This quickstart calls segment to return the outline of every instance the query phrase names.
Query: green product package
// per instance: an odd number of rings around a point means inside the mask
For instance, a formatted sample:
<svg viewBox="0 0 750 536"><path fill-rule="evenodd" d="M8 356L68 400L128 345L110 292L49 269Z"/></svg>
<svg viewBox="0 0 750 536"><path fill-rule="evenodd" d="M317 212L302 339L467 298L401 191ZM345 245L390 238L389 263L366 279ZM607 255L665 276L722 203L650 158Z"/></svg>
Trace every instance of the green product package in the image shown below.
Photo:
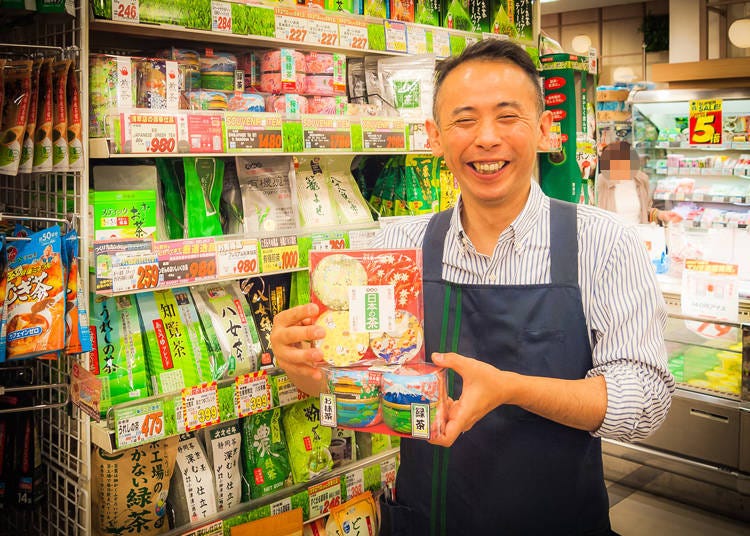
<svg viewBox="0 0 750 536"><path fill-rule="evenodd" d="M491 27L488 31L492 33L507 35L514 39L526 42L532 42L534 37L533 30L534 5L534 0L492 0L490 16L491 22Z"/></svg>
<svg viewBox="0 0 750 536"><path fill-rule="evenodd" d="M116 238L148 238L156 234L157 224L157 193L152 190L121 190L119 191L97 191L92 194L93 200L93 210L94 240L106 240Z"/></svg>
<svg viewBox="0 0 750 536"><path fill-rule="evenodd" d="M130 295L107 298L91 293L90 329L92 337L93 349L89 356L89 368L102 382L100 410L103 417L111 405L126 402L145 397L150 396L149 382L144 355L144 350L142 334L135 297Z"/></svg>
<svg viewBox="0 0 750 536"><path fill-rule="evenodd" d="M235 282L192 287L191 292L204 327L215 347L217 358L221 357L221 363L216 367L220 377L238 375L259 370L260 366L262 350L256 326L249 305Z"/></svg>
<svg viewBox="0 0 750 536"><path fill-rule="evenodd" d="M440 202L439 209L440 211L452 208L456 205L460 191L459 186L453 174L448 168L442 157L439 161L439 165L434 168L433 173L437 178L437 182L439 185L439 196Z"/></svg>
<svg viewBox="0 0 750 536"><path fill-rule="evenodd" d="M333 429L320 425L320 412L318 398L309 398L283 408L283 427L286 436L293 477L295 484L305 483L318 476L331 471L333 462L330 450Z"/></svg>
<svg viewBox="0 0 750 536"><path fill-rule="evenodd" d="M405 160L404 175L405 173L407 205L410 214L420 214L436 212L438 207L438 203L431 185L432 165L433 167L434 157L424 156L408 155Z"/></svg>
<svg viewBox="0 0 750 536"><path fill-rule="evenodd" d="M392 157L386 165L379 181L382 179L380 212L380 216L393 216L395 213L395 191L399 177L399 157Z"/></svg>
<svg viewBox="0 0 750 536"><path fill-rule="evenodd" d="M354 5L355 5L354 0L324 0L324 9L330 11L344 12L347 13L356 14Z"/></svg>
<svg viewBox="0 0 750 536"><path fill-rule="evenodd" d="M243 457L245 473L243 481L243 496L255 499L276 491L291 483L291 470L284 433L281 424L281 408L274 408L270 410L252 415L244 419L242 426L243 432Z"/></svg>
<svg viewBox="0 0 750 536"><path fill-rule="evenodd" d="M469 4L468 9L470 18L472 22L472 32L489 32L491 25L491 0L469 0Z"/></svg>
<svg viewBox="0 0 750 536"><path fill-rule="evenodd" d="M222 235L221 221L219 209L223 183L224 162L220 159L209 157L185 157L183 161L185 176L185 220L186 234L188 238L199 237L218 236Z"/></svg>
<svg viewBox="0 0 750 536"><path fill-rule="evenodd" d="M462 0L451 0L450 2L446 1L444 12L443 27L451 29L466 31L472 31L473 24L470 16L467 10L466 6Z"/></svg>
<svg viewBox="0 0 750 536"><path fill-rule="evenodd" d="M75 2L72 0L36 0L36 12L48 14L60 14L70 16L75 16Z"/></svg>
<svg viewBox="0 0 750 536"><path fill-rule="evenodd" d="M385 19L387 16L387 10L388 0L364 0L363 7L363 14L367 16Z"/></svg>
<svg viewBox="0 0 750 536"><path fill-rule="evenodd" d="M436 26L440 26L442 18L441 15L442 6L440 0L417 0L415 19L415 23Z"/></svg>
<svg viewBox="0 0 750 536"><path fill-rule="evenodd" d="M162 192L162 200L165 217L165 223L167 238L172 240L185 238L184 209L184 192L172 159L158 158L155 162L157 169Z"/></svg>
<svg viewBox="0 0 750 536"><path fill-rule="evenodd" d="M171 392L214 380L218 373L214 356L209 350L200 322L188 289L179 288L156 291L137 295L137 301L147 345L146 358L154 394Z"/></svg>
<svg viewBox="0 0 750 536"><path fill-rule="evenodd" d="M291 281L291 274L282 274L284 273L251 277L240 282L240 288L250 306L258 331L263 349L261 360L262 368L273 364L270 336L273 319L278 312L289 308Z"/></svg>

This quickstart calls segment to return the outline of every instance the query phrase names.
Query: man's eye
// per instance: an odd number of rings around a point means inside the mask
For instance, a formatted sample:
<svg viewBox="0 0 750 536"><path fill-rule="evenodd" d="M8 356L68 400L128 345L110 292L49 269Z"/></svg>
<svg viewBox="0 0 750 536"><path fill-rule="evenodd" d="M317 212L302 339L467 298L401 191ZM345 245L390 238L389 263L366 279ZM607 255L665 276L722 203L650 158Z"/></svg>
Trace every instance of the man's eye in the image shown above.
<svg viewBox="0 0 750 536"><path fill-rule="evenodd" d="M464 125L472 123L475 121L473 118L460 118L455 120L455 123Z"/></svg>
<svg viewBox="0 0 750 536"><path fill-rule="evenodd" d="M519 116L515 115L511 115L504 115L498 116L498 120L507 121L513 120L517 118Z"/></svg>

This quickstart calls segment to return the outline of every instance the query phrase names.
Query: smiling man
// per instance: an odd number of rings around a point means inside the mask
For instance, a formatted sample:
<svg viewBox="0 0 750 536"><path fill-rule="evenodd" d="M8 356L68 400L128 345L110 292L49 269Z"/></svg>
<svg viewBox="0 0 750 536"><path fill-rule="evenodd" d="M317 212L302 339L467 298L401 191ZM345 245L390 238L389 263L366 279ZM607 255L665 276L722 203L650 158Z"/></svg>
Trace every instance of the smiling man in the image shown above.
<svg viewBox="0 0 750 536"><path fill-rule="evenodd" d="M615 216L592 207L574 205L547 198L532 178L537 151L547 145L551 116L544 111L539 79L530 57L514 43L487 39L440 63L437 67L433 119L425 122L434 154L443 157L460 185L461 193L456 209L389 226L376 238L373 247L423 247L426 352L436 364L449 368L449 411L443 435L428 441L401 440L401 461L396 484L398 503L381 502L384 535L543 534L610 534L607 493L603 480L600 437L630 441L644 438L660 425L669 409L674 382L667 368L663 334L666 315L651 263L635 229L624 227ZM302 390L319 392L321 352L304 342L323 338L325 329L311 325L318 309L310 304L280 313L275 320L271 341L279 363Z"/></svg>

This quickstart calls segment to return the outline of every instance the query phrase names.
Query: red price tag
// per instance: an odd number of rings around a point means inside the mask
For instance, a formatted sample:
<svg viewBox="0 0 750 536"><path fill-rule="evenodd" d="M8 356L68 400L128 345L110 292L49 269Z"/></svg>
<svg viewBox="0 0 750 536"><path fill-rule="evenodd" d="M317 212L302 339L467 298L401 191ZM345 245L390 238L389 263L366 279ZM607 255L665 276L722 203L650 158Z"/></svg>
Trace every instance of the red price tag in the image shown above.
<svg viewBox="0 0 750 536"><path fill-rule="evenodd" d="M298 42L305 42L307 34L307 30L303 28L291 28L287 35L287 39L291 41Z"/></svg>
<svg viewBox="0 0 750 536"><path fill-rule="evenodd" d="M326 45L335 46L338 39L338 34L330 32L320 32L320 45Z"/></svg>
<svg viewBox="0 0 750 536"><path fill-rule="evenodd" d="M137 23L139 23L139 0L112 0L112 20L115 21Z"/></svg>
<svg viewBox="0 0 750 536"><path fill-rule="evenodd" d="M199 278L212 277L216 275L216 263L215 259L201 259L189 263L188 268L188 274L190 278Z"/></svg>
<svg viewBox="0 0 750 536"><path fill-rule="evenodd" d="M282 270L287 269L295 268L298 266L298 262L299 254L297 250L289 250L281 252L281 264Z"/></svg>
<svg viewBox="0 0 750 536"><path fill-rule="evenodd" d="M147 438L160 434L163 428L163 411L156 411L145 416L141 429L143 436Z"/></svg>
<svg viewBox="0 0 750 536"><path fill-rule="evenodd" d="M150 152L157 153L174 152L176 144L176 140L173 138L159 138L155 137L151 139L149 147L146 149Z"/></svg>
<svg viewBox="0 0 750 536"><path fill-rule="evenodd" d="M280 133L261 133L258 135L259 149L282 149L282 137Z"/></svg>
<svg viewBox="0 0 750 536"><path fill-rule="evenodd" d="M150 265L141 265L137 267L137 281L136 286L138 290L143 290L153 288L157 286L159 281L159 268L158 264L154 264Z"/></svg>
<svg viewBox="0 0 750 536"><path fill-rule="evenodd" d="M257 271L257 259L242 259L237 262L235 267L234 272L238 274L248 274L253 273Z"/></svg>

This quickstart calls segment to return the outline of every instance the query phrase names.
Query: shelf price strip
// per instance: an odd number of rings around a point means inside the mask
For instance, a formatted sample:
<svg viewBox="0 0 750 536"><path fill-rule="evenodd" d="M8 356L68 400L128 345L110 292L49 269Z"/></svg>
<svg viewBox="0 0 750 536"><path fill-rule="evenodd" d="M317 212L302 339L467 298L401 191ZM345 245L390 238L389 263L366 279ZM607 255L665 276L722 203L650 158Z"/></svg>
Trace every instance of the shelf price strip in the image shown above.
<svg viewBox="0 0 750 536"><path fill-rule="evenodd" d="M385 47L387 51L394 52L406 53L408 49L407 44L407 27L404 22L385 20L384 22L385 34Z"/></svg>
<svg viewBox="0 0 750 536"><path fill-rule="evenodd" d="M369 50L369 44L367 28L367 24L362 21L351 20L344 23L339 24L340 46L342 47L360 50Z"/></svg>
<svg viewBox="0 0 750 536"><path fill-rule="evenodd" d="M157 440L165 437L163 402L159 401L128 408L114 409L115 433L115 441L117 448L126 448Z"/></svg>
<svg viewBox="0 0 750 536"><path fill-rule="evenodd" d="M210 383L206 383L188 388L182 390L182 414L186 432L199 429L208 426L220 423L220 413L218 399L218 391L217 384L215 381Z"/></svg>
<svg viewBox="0 0 750 536"><path fill-rule="evenodd" d="M217 273L216 250L216 243L214 238L196 238L198 239L175 240L155 243L154 247L159 261L159 268L163 283L168 286L177 286L197 281L215 278Z"/></svg>
<svg viewBox="0 0 750 536"><path fill-rule="evenodd" d="M304 148L308 150L339 150L350 151L352 148L351 137L351 122L349 118L335 116L313 115L303 115L301 120L302 124Z"/></svg>
<svg viewBox="0 0 750 536"><path fill-rule="evenodd" d="M225 240L217 241L216 246L217 277L227 277L257 274L259 270L258 253L258 246L257 239L238 239L236 240Z"/></svg>
<svg viewBox="0 0 750 536"><path fill-rule="evenodd" d="M273 113L226 112L225 116L226 144L227 152L279 152L283 150L282 119L280 114Z"/></svg>
<svg viewBox="0 0 750 536"><path fill-rule="evenodd" d="M406 149L405 125L404 119L394 118L363 118L361 119L362 131L362 146L364 151L372 151L395 150L402 151Z"/></svg>
<svg viewBox="0 0 750 536"><path fill-rule="evenodd" d="M336 18L323 14L313 12L309 13L302 13L298 10L289 8L277 7L275 11L275 38L301 43L316 45L339 46L339 26Z"/></svg>
<svg viewBox="0 0 750 536"><path fill-rule="evenodd" d="M341 482L339 476L310 487L308 491L309 495L310 514L309 514L311 520L329 513L331 508L338 506L342 503Z"/></svg>
<svg viewBox="0 0 750 536"><path fill-rule="evenodd" d="M266 371L260 371L239 376L235 379L235 400L238 417L244 417L270 409L272 407L271 392Z"/></svg>
<svg viewBox="0 0 750 536"><path fill-rule="evenodd" d="M127 22L138 24L140 22L139 13L139 0L112 0L112 21Z"/></svg>
<svg viewBox="0 0 750 536"><path fill-rule="evenodd" d="M187 127L181 127L180 121L184 122L184 117L177 117L176 115L148 113L120 113L121 128L120 151L129 154L170 154L178 152L179 131Z"/></svg>
<svg viewBox="0 0 750 536"><path fill-rule="evenodd" d="M112 292L125 292L147 290L155 288L159 285L161 275L156 255L149 253L142 254L125 254L113 256L111 260L112 264L111 272L112 288Z"/></svg>
<svg viewBox="0 0 750 536"><path fill-rule="evenodd" d="M280 271L294 269L299 267L299 249L296 236L282 236L280 237L269 237L260 239L261 251L262 271L267 272Z"/></svg>

